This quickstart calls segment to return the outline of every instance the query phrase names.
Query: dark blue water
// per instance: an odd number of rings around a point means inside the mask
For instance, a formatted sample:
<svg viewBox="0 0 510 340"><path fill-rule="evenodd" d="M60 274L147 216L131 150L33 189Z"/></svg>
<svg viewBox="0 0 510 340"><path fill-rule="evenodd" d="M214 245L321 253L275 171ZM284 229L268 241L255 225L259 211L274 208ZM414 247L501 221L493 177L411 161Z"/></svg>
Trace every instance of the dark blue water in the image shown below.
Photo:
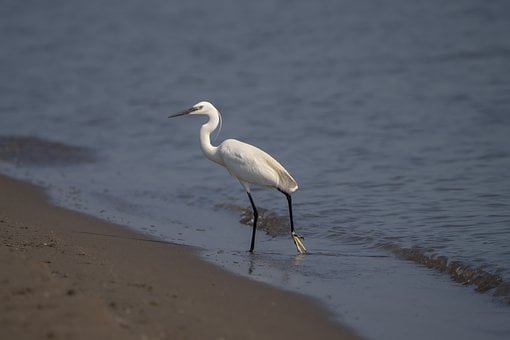
<svg viewBox="0 0 510 340"><path fill-rule="evenodd" d="M406 1L340 1L174 2L154 1L52 1L3 1L0 8L0 136L4 137L0 157L0 172L30 180L47 187L59 204L113 220L173 242L199 246L207 259L240 274L318 298L333 310L337 318L369 338L507 338L510 310L502 298L494 297L495 287L480 295L475 288L454 282L447 273L398 258L390 249L413 249L425 258L447 257L449 261L510 281L510 85L510 5L505 1L410 2ZM250 205L240 185L225 170L205 159L198 147L198 130L203 119L192 117L167 120L167 116L202 100L210 100L221 110L225 124L217 141L234 137L259 146L276 157L297 180L301 188L294 194L296 226L312 255L296 258L289 236L259 233L254 257L247 254L251 228L239 222L241 210ZM286 199L276 191L254 190L255 202L286 222ZM53 161L57 147L46 140L86 148L94 157L77 149L75 161ZM4 136L15 136L18 148Z"/></svg>

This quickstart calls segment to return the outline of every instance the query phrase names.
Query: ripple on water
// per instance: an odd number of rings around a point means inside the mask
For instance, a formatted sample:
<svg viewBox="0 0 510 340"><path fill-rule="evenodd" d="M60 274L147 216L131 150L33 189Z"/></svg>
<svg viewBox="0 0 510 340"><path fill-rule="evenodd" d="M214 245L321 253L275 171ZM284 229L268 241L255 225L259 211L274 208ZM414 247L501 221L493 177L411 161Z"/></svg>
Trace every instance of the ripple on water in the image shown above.
<svg viewBox="0 0 510 340"><path fill-rule="evenodd" d="M0 161L11 163L18 166L24 165L43 166L55 166L76 165L84 163L92 163L96 161L96 155L92 150L84 147L71 145L58 142L51 141L37 137L29 136L0 136Z"/></svg>

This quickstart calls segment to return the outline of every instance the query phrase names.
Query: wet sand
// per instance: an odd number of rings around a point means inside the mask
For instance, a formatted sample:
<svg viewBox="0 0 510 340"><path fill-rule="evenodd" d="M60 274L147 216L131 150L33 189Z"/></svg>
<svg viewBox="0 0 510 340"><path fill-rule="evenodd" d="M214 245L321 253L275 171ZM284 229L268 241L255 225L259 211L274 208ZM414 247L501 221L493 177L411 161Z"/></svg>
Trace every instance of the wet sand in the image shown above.
<svg viewBox="0 0 510 340"><path fill-rule="evenodd" d="M92 217L53 206L47 203L44 191L34 186L0 175L0 300L0 339L268 339L355 339L352 333L331 320L330 316L320 305L305 297L281 291L266 285L235 276L200 260L190 248L158 241L120 226L108 223Z"/></svg>

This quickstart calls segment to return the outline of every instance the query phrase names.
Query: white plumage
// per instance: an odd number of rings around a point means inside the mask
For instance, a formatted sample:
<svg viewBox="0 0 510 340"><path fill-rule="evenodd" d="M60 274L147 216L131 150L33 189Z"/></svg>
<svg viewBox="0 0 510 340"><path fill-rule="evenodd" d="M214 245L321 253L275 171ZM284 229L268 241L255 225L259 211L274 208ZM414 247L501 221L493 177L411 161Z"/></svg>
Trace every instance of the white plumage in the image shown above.
<svg viewBox="0 0 510 340"><path fill-rule="evenodd" d="M200 129L200 140L201 148L205 156L211 160L223 166L228 170L230 174L238 179L245 189L249 197L254 213L254 219L252 237L250 251L253 252L258 213L250 192L250 184L268 187L275 188L285 194L288 202L290 221L291 235L295 245L299 253L306 253L306 249L301 241L301 237L296 234L294 230L292 211L291 193L298 189L297 183L284 167L270 155L258 148L249 144L233 139L228 139L224 141L218 146L213 146L210 141L210 133L215 130L220 122L221 116L218 111L211 103L203 101L186 110L169 117L174 117L189 114L196 114L207 115L209 119Z"/></svg>
<svg viewBox="0 0 510 340"><path fill-rule="evenodd" d="M271 187L279 189L288 193L294 192L298 187L297 183L282 165L267 153L249 144L233 139L227 139L219 145L218 151L221 156L224 165L232 176L237 177L240 181L267 187Z"/></svg>

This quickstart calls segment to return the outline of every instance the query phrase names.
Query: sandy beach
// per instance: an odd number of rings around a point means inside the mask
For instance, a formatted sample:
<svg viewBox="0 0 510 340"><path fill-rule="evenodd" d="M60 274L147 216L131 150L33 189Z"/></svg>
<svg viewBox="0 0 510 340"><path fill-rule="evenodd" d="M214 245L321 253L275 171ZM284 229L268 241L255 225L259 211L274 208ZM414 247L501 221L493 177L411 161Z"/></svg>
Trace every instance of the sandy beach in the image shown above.
<svg viewBox="0 0 510 340"><path fill-rule="evenodd" d="M331 320L330 316L320 305L305 297L281 291L268 286L235 276L203 261L188 247L161 242L117 225L48 204L44 192L35 186L5 177L0 176L0 260L0 339L260 339L355 339L355 335Z"/></svg>

